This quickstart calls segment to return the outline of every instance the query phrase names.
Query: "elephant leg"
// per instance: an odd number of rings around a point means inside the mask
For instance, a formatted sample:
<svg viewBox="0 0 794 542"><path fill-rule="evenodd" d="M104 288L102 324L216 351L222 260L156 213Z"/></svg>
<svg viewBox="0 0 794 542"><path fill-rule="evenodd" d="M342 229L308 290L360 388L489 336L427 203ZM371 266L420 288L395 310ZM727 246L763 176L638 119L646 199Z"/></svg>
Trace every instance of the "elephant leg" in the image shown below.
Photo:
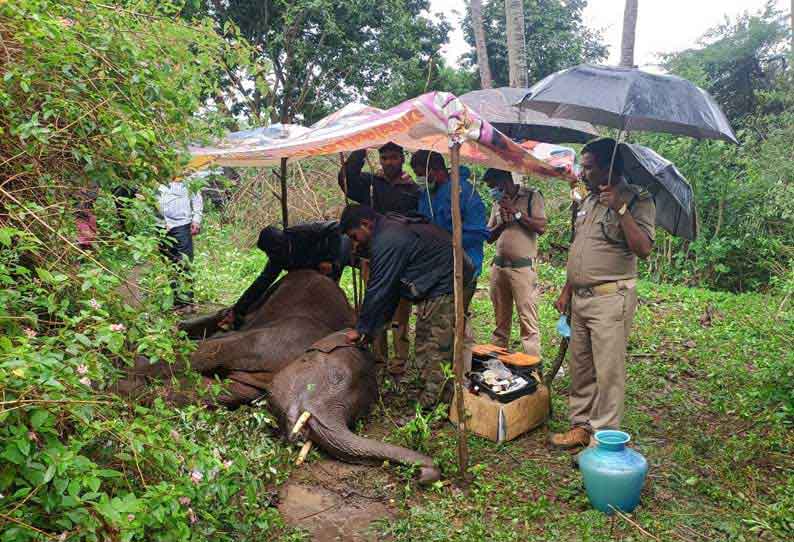
<svg viewBox="0 0 794 542"><path fill-rule="evenodd" d="M189 366L182 358L172 362L161 361L152 363L145 356L137 356L133 367L127 370L127 379L135 379L140 381L140 379L152 379L156 378L165 379L177 377L188 371Z"/></svg>
<svg viewBox="0 0 794 542"><path fill-rule="evenodd" d="M248 371L276 373L289 363L300 356L316 341L326 336L330 331L309 320L298 318L283 321L277 326L259 328L227 335L199 343L197 350L191 354L190 365L196 372L207 373L222 369L228 371Z"/></svg>
<svg viewBox="0 0 794 542"><path fill-rule="evenodd" d="M244 333L235 333L212 339L203 340L199 343L197 348L190 356L187 363L182 357L173 362L162 361L151 363L143 356L137 356L134 367L127 371L130 378L168 378L177 377L191 370L201 373L211 373L224 369L231 369L236 368L235 364L242 365L244 369L252 370L267 364L262 361L262 356L255 335Z"/></svg>
<svg viewBox="0 0 794 542"><path fill-rule="evenodd" d="M223 383L223 391L217 396L217 402L230 410L234 410L240 406L249 404L263 396L265 392L261 389L255 386L242 381L250 379L250 375L246 373L233 372L228 375L228 380Z"/></svg>
<svg viewBox="0 0 794 542"><path fill-rule="evenodd" d="M119 383L124 390L140 387L148 380L158 378L163 380L181 376L192 370L203 374L222 373L233 371L252 371L275 374L285 365L302 354L308 346L323 335L325 330L317 331L304 329L300 326L292 326L288 325L234 333L199 342L197 349L190 355L189 362L182 358L171 363L164 361L153 363L143 356L136 358L135 366L127 371L127 377Z"/></svg>
<svg viewBox="0 0 794 542"><path fill-rule="evenodd" d="M244 383L232 380L226 380L220 381L215 378L207 377L201 377L197 384L194 378L184 377L171 384L167 384L161 393L165 401L176 406L184 406L190 404L202 404L211 410L220 406L232 410L248 404L262 396L262 391L254 387Z"/></svg>
<svg viewBox="0 0 794 542"><path fill-rule="evenodd" d="M179 330L185 331L189 338L196 340L202 340L211 337L220 331L222 331L218 324L225 314L225 308L215 313L199 316L195 318L184 320L178 323Z"/></svg>
<svg viewBox="0 0 794 542"><path fill-rule="evenodd" d="M311 416L308 423L310 439L329 454L340 459L353 463L366 463L377 464L385 460L404 465L420 467L419 479L420 483L427 484L439 480L441 475L440 471L433 463L431 458L413 450L363 437L352 432L342 420L325 423L315 416Z"/></svg>
<svg viewBox="0 0 794 542"><path fill-rule="evenodd" d="M124 369L125 373L123 377L111 384L109 390L121 396L129 398L144 404L151 402L151 395L158 393L148 385L152 379L159 379L168 382L185 374L188 367L182 362L169 363L165 362L157 362L153 364L144 356L137 356L132 367ZM166 395L171 392L167 390Z"/></svg>

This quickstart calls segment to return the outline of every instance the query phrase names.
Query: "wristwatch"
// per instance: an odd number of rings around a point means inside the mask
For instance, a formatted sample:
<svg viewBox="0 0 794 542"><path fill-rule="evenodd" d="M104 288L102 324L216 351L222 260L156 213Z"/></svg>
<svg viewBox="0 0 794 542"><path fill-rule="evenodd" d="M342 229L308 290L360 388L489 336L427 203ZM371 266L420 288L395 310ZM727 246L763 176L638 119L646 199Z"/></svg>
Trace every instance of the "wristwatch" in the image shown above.
<svg viewBox="0 0 794 542"><path fill-rule="evenodd" d="M520 211L514 214L514 217L516 221L520 221L523 215Z"/></svg>
<svg viewBox="0 0 794 542"><path fill-rule="evenodd" d="M618 209L617 213L619 216L623 216L626 212L628 208L628 207L627 203L624 202L622 206Z"/></svg>

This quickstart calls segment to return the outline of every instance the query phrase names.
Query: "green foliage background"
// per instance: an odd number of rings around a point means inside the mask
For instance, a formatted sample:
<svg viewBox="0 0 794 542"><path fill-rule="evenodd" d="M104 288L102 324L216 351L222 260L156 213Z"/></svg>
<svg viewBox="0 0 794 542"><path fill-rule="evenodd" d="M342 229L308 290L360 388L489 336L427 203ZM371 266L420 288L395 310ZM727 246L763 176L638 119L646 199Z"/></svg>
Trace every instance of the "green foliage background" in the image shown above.
<svg viewBox="0 0 794 542"><path fill-rule="evenodd" d="M264 411L238 413L233 423L217 424L216 414L199 408L174 410L155 397L150 407L133 406L108 393L105 386L138 354L170 360L189 351L188 343L176 332L166 266L159 260L151 207L152 188L181 169L180 145L215 129L212 117L194 116L218 82L209 76L219 61L240 62L248 53L219 35L211 21L175 19L182 4L156 1L121 2L112 7L92 0L21 0L0 3L3 72L0 84L0 440L0 538L5 541L46 540L232 540L288 536L269 501L268 486L284 475L285 450L274 447L267 430L274 423ZM124 216L133 235L124 234L110 197L102 195L96 205L101 235L93 253L80 253L73 244L77 189L97 185L104 194L125 183L139 187L142 200L132 200ZM137 300L120 294L120 288L133 265L147 262Z"/></svg>

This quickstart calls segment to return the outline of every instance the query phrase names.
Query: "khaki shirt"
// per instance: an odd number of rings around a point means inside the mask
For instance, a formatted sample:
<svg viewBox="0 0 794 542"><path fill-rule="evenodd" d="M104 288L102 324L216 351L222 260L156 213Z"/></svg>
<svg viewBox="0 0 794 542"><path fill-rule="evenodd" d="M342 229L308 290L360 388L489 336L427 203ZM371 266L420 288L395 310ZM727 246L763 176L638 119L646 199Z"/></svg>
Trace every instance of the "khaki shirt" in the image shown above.
<svg viewBox="0 0 794 542"><path fill-rule="evenodd" d="M537 233L529 230L523 226L515 222L505 228L496 242L496 255L511 260L523 258L537 258ZM531 190L521 187L513 197L508 199L517 210L526 216L528 207ZM538 218L546 218L544 200L541 192L533 191L532 200L531 217ZM493 206L487 228L492 229L503 223L499 211L500 205L496 201Z"/></svg>
<svg viewBox="0 0 794 542"><path fill-rule="evenodd" d="M637 257L629 248L619 221L619 214L599 202L598 195L593 193L588 196L581 205L575 221L575 236L569 251L567 270L568 283L577 288L585 288L605 283L636 278L637 274ZM655 204L650 194L642 188L632 185L625 185L624 189L630 204L629 211L639 226L653 242L655 236Z"/></svg>

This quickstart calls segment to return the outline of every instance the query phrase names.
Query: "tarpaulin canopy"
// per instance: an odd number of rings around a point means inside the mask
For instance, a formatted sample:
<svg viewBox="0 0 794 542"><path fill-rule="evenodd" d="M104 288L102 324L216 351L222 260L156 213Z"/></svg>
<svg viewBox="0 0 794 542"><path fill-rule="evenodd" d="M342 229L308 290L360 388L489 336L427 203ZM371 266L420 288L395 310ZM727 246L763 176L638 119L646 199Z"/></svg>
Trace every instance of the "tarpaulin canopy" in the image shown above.
<svg viewBox="0 0 794 542"><path fill-rule="evenodd" d="M507 137L464 105L462 101L450 93L432 92L404 102L387 110L356 104L349 105L309 127L279 124L231 134L213 146L188 148L193 158L188 166L194 169L210 165L254 167L274 165L284 158L292 160L380 146L391 140L409 150L428 149L448 155L453 144L460 144L460 160L521 173L557 177L570 175L565 170L545 162Z"/></svg>

